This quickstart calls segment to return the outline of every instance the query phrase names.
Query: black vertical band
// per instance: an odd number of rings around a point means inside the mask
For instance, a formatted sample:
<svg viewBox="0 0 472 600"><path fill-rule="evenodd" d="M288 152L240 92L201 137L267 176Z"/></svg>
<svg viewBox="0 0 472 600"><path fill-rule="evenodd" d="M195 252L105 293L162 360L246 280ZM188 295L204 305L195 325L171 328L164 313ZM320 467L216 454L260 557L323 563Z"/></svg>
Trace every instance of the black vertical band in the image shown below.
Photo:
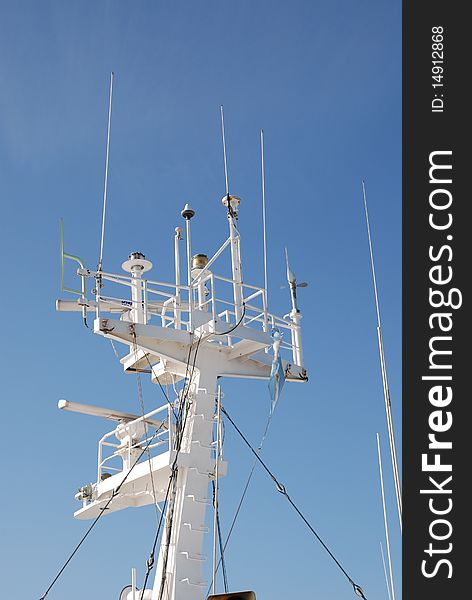
<svg viewBox="0 0 472 600"><path fill-rule="evenodd" d="M466 490L471 459L472 421L469 408L472 403L472 366L469 281L471 275L472 247L471 189L472 161L470 126L472 103L468 96L471 78L471 26L466 17L463 2L413 1L403 2L403 408L403 487L404 509L403 545L403 598L413 600L454 598L468 592L471 567L469 535L470 491Z"/></svg>

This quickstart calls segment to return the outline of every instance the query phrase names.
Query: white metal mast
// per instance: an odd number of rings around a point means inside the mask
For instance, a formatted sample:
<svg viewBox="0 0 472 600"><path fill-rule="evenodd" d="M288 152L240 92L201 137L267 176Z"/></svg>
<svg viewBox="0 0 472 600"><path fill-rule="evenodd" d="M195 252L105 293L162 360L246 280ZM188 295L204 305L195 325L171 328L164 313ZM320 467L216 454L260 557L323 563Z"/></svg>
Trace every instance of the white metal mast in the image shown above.
<svg viewBox="0 0 472 600"><path fill-rule="evenodd" d="M61 407L117 421L118 425L100 439L96 482L82 487L76 497L83 505L74 515L80 519L93 519L106 508L106 515L125 508L164 502L167 496L165 526L162 535L153 588L138 592L133 588L126 599L153 600L202 600L208 585L204 577L205 557L202 550L210 504L209 483L214 476L216 463L218 478L225 476L227 466L212 444L215 421L215 409L219 377L269 379L272 365L270 350L274 342L269 332L273 326L290 333L291 342L285 344L289 354L282 362L286 381L306 382L300 334L300 312L292 292L292 312L283 318L266 311L266 289L243 283L239 232L235 225L240 199L228 194L223 199L229 222L229 236L210 260L204 255L190 256L190 220L196 213L187 205L182 213L186 223L188 274L187 286L180 283L179 249L180 227L174 237L176 261L175 269L176 281L171 283L146 279L142 276L153 266L141 252L134 252L122 266L126 274L116 274L79 268L78 273L84 283L89 278L100 281L101 287L95 286L95 299L83 297L80 304L86 311L95 313L93 331L98 335L124 344L129 352L121 360L125 374L151 370L151 380L162 385L179 382L187 384L176 403L166 402L143 415L138 416L111 409L101 409L69 403ZM229 245L231 252L232 280L218 275L212 271ZM188 412L182 423L182 434L176 431L175 408L188 397ZM77 301L57 301L59 311L77 311ZM176 469L175 486L169 491L172 469ZM297 286L293 274L289 268L289 283ZM131 299L122 296L120 289L131 293ZM146 447L150 455L142 456Z"/></svg>

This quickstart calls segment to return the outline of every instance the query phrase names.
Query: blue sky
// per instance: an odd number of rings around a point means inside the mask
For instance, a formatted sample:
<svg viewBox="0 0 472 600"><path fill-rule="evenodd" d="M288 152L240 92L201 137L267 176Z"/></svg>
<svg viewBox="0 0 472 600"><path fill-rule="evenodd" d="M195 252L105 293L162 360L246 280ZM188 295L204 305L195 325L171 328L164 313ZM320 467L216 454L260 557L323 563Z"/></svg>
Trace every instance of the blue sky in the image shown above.
<svg viewBox="0 0 472 600"><path fill-rule="evenodd" d="M123 374L109 345L83 328L78 316L54 313L54 300L60 296L59 219L64 217L67 249L95 267L98 257L109 72L116 72L104 267L117 272L130 251L140 250L155 263L153 277L172 278L173 229L181 223L180 210L187 201L197 210L192 237L194 251L212 253L228 233L221 203L224 187L219 117L219 104L225 104L231 190L242 197L240 217L245 280L262 285L259 129L265 130L270 307L282 315L289 309L288 291L279 288L285 283L283 248L288 244L294 272L310 286L299 292L309 384L285 386L264 452L265 459L369 598L386 598L379 546L383 530L374 432L382 434L397 589L400 585L400 541L395 517L375 327L375 317L360 179L366 180L377 265L385 344L397 434L401 431L401 2L373 1L175 1L21 1L0 3L0 201L2 206L3 308L2 380L4 456L0 561L7 567L2 582L4 596L38 599L84 530L84 523L72 520L76 488L94 477L97 440L109 427L97 419L61 413L55 408L58 398L137 411L136 379ZM255 589L259 600L303 596L341 599L354 597L348 584L263 473L258 470L227 554L229 580L234 589ZM48 597L78 600L86 591L91 597L117 598L134 565L142 576L155 529L152 508L126 511L104 518ZM228 409L254 444L259 442L269 402L265 383L225 381L224 388ZM228 524L253 459L228 427L226 452L231 472L222 483L223 530ZM146 382L143 393L147 409L160 400L157 389Z"/></svg>

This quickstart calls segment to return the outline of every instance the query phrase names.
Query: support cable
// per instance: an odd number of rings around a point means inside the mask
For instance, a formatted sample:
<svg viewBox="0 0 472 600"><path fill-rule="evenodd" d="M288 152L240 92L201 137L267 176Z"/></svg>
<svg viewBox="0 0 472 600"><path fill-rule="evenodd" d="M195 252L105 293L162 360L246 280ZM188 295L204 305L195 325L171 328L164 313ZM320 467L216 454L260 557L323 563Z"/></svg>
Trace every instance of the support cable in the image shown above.
<svg viewBox="0 0 472 600"><path fill-rule="evenodd" d="M216 568L216 572L221 564L222 568L223 578L224 583L225 593L228 593L229 589L227 574L226 565L224 556L225 546L223 543L222 538L221 528L218 507L215 507L216 513L217 533L218 540L219 544L220 554L220 558ZM216 494L215 483L212 479L213 495L213 505L215 506L216 498ZM213 584L213 579L207 592L207 596Z"/></svg>
<svg viewBox="0 0 472 600"><path fill-rule="evenodd" d="M43 595L39 600L45 600L51 590L66 568L92 530L103 515L112 501L118 494L120 490L130 475L134 468L138 463L150 445L164 425L162 422L161 426L157 429L132 466L122 481L113 492L98 516L94 520L59 571Z"/></svg>
<svg viewBox="0 0 472 600"><path fill-rule="evenodd" d="M217 522L218 536L220 552L220 559L222 566L225 593L229 593L229 587L227 573L226 564L224 554L224 550L222 540L222 535L221 531L220 518L218 508L217 510Z"/></svg>
<svg viewBox="0 0 472 600"><path fill-rule="evenodd" d="M257 460L254 460L243 490L227 535L221 551L221 556L216 568L217 573L221 564L223 568L223 576L225 569L222 557L228 545L245 498L257 464ZM269 430L273 414L273 411L271 410L268 417L264 432L257 450L260 453L262 449ZM207 591L207 595L209 594L213 583L213 579Z"/></svg>
<svg viewBox="0 0 472 600"><path fill-rule="evenodd" d="M164 553L162 575L161 583L158 598L158 600L162 600L167 574L167 567L170 543L172 533L175 505L175 500L177 488L178 467L177 463L183 440L187 419L190 412L190 403L188 399L194 375L197 356L202 337L199 337L197 342L193 359L192 369L188 379L186 389L182 400L180 414L180 426L176 449L176 454L172 469L174 473L172 488L172 492L168 514L167 534L166 539L167 543ZM187 367L186 371L188 371L191 353L191 346L189 351ZM182 414L184 414L183 423L182 422Z"/></svg>
<svg viewBox="0 0 472 600"><path fill-rule="evenodd" d="M239 326L242 322L245 316L246 310L246 305L243 301L243 312L238 322L228 330L226 332L218 333L213 333L210 335L214 335L225 336L229 334L239 327Z"/></svg>
<svg viewBox="0 0 472 600"><path fill-rule="evenodd" d="M154 368L149 359L148 353L146 353L145 356L147 362L151 370L152 374L157 382L166 400L170 407L175 418L177 418L177 413L176 415L175 409L172 403L169 398L169 396L164 389L155 371L154 372Z"/></svg>
<svg viewBox="0 0 472 600"><path fill-rule="evenodd" d="M140 403L141 413L145 434L145 439L148 439L148 425L145 418L145 410L140 371L138 369L136 373L137 377L137 384L138 398ZM154 502L154 506L157 522L159 519L159 512L156 493L153 473L152 469L150 448L147 446L147 451L149 471ZM133 347L136 365L138 361L138 352L137 337L134 329L132 333L133 337Z"/></svg>
<svg viewBox="0 0 472 600"><path fill-rule="evenodd" d="M140 597L140 600L142 600L151 571L154 565L154 557L167 504L173 486L172 495L175 499L175 486L177 479L178 471L178 467L177 463L183 439L189 408L187 404L191 383L193 379L198 351L202 339L200 336L196 345L191 371L189 375L192 345L189 346L189 351L187 359L185 378L187 382L183 390L178 413L176 416L176 434L175 457L171 467L171 473L162 511L161 516L147 563L147 568ZM161 600L166 580L166 568L168 556L169 545L173 522L173 502L171 497L172 504L166 517L169 521L167 527L167 545L165 553L162 574L161 585L159 593L159 600Z"/></svg>
<svg viewBox="0 0 472 600"><path fill-rule="evenodd" d="M39 600L45 600L51 590L64 571L95 526L105 512L112 501L118 494L122 487L129 477L134 468L142 458L145 453L149 451L149 447L160 432L164 426L164 421L156 430L149 440L148 442L139 455L122 481L113 492L111 496L99 514L92 523L52 581L51 583ZM167 401L170 403L168 398L163 389L163 391ZM156 496L153 488L154 499Z"/></svg>
<svg viewBox="0 0 472 600"><path fill-rule="evenodd" d="M221 410L228 419L245 443L274 482L276 486L277 491L281 493L287 500L316 538L351 584L356 595L364 600L367 600L361 587L357 584L353 580L320 536L288 494L284 485L278 481L275 475L270 470L253 447L229 415L225 408L222 405Z"/></svg>

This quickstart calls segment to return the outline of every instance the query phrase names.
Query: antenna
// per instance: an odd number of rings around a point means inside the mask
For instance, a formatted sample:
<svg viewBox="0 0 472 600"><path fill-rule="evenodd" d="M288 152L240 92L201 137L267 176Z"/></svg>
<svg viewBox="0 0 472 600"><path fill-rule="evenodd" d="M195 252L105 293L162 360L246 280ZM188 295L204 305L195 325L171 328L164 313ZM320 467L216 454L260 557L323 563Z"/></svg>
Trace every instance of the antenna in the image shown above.
<svg viewBox="0 0 472 600"><path fill-rule="evenodd" d="M106 151L105 171L104 190L103 200L102 219L101 234L100 251L98 267L98 271L102 270L104 239L105 228L106 210L107 200L108 178L109 159L110 141L111 126L112 106L113 87L114 77L114 72L112 71L110 75L109 105L108 116L107 138Z"/></svg>
<svg viewBox="0 0 472 600"><path fill-rule="evenodd" d="M385 405L392 465L400 529L402 531L402 505L401 486L397 458L391 406L390 393L388 384L386 364L383 345L379 304L376 277L374 258L366 195L365 184L363 180L362 183L364 205L368 236L375 301L377 316L377 329L378 341Z"/></svg>
<svg viewBox="0 0 472 600"><path fill-rule="evenodd" d="M380 547L382 562L386 585L387 590L388 600L393 600L391 599L390 588L387 574L386 567L385 559L384 555L382 543L380 541Z"/></svg>
<svg viewBox="0 0 472 600"><path fill-rule="evenodd" d="M395 600L394 580L393 577L391 557L388 524L386 508L384 485L382 463L381 451L380 442L380 436L377 432L377 442L378 456L381 490L383 510L384 523L386 540L387 554L388 563L389 569L391 592L392 600Z"/></svg>
<svg viewBox="0 0 472 600"><path fill-rule="evenodd" d="M225 180L226 192L226 196L229 196L229 189L228 176L227 161L226 140L225 135L224 112L223 105L220 106L221 122L222 140L223 146L224 164Z"/></svg>
<svg viewBox="0 0 472 600"><path fill-rule="evenodd" d="M262 128L260 131L261 157L261 171L262 193L262 206L263 228L263 250L264 272L264 286L267 297L268 291L267 259L267 240L266 217L266 210L265 187L265 177L264 154L264 133Z"/></svg>

